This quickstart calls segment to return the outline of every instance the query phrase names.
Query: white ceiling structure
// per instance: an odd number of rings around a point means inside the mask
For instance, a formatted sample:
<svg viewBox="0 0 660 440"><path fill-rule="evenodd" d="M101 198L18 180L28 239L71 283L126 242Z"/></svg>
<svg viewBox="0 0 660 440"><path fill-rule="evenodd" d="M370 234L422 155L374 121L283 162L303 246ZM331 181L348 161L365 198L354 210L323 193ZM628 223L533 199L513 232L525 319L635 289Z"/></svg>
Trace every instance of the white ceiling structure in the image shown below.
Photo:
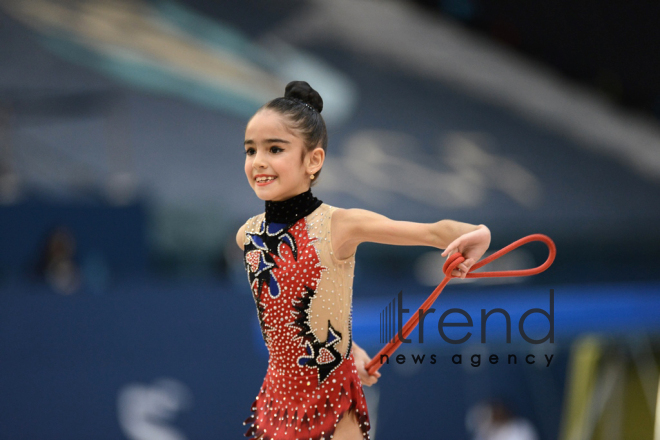
<svg viewBox="0 0 660 440"><path fill-rule="evenodd" d="M573 139L580 145L606 155L614 157L655 183L660 182L660 124L650 116L618 107L597 92L563 78L551 70L535 62L528 60L493 41L477 35L452 22L399 1L310 0L308 8L278 26L273 33L288 42L303 45L312 42L331 41L342 45L345 49L377 60L387 66L401 68L425 78L435 79L455 86L477 97L507 108L521 116Z"/></svg>

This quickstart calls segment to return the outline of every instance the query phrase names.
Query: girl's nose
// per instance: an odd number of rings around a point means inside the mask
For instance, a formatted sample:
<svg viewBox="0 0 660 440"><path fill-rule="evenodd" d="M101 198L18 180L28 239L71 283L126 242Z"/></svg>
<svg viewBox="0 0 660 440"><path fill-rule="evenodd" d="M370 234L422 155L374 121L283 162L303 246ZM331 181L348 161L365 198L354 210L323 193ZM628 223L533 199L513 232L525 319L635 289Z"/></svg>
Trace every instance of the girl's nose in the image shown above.
<svg viewBox="0 0 660 440"><path fill-rule="evenodd" d="M264 154L257 151L254 158L253 163L253 167L256 168L263 168L267 166L267 164L265 160L265 156Z"/></svg>

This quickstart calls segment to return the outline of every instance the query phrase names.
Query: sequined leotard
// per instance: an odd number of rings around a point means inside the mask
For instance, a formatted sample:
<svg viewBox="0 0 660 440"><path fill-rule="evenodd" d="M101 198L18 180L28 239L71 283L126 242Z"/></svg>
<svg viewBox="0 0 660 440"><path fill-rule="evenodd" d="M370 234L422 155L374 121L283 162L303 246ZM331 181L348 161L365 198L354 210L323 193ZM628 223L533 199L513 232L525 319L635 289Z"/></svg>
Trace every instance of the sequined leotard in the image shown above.
<svg viewBox="0 0 660 440"><path fill-rule="evenodd" d="M283 201L266 201L266 211L247 220L244 244L244 260L264 340L269 352L268 370L252 409L252 415L244 422L248 426L247 437L265 439L331 439L338 421L349 412L354 412L365 440L369 438L369 421L365 399L352 354L351 317L352 283L355 255L340 261L332 252L330 229L332 214L337 208L324 203L312 195L310 190Z"/></svg>

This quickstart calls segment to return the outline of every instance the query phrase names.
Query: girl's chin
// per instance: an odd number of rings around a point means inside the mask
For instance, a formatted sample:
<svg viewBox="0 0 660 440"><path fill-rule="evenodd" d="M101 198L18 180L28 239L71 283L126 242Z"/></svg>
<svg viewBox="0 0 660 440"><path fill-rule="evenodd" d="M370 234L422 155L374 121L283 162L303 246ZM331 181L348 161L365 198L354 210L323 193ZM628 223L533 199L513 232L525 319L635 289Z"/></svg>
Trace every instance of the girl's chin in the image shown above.
<svg viewBox="0 0 660 440"><path fill-rule="evenodd" d="M259 199L265 200L269 200L276 199L280 198L282 192L276 189L271 189L269 185L265 187L255 186L254 190Z"/></svg>
<svg viewBox="0 0 660 440"><path fill-rule="evenodd" d="M289 196L285 196L285 194L292 194L292 190L284 190L280 187L275 187L276 183L272 183L264 186L255 185L254 188L255 193L259 199L266 201L272 200L273 201L278 201L289 198Z"/></svg>

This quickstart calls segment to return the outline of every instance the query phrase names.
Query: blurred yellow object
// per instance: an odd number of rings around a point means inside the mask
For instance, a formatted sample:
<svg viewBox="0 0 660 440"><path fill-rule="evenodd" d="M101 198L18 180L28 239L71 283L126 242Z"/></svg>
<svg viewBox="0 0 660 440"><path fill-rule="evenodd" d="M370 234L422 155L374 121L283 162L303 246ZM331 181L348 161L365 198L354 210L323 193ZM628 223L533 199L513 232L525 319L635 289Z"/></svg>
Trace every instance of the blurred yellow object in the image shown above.
<svg viewBox="0 0 660 440"><path fill-rule="evenodd" d="M594 336L588 336L574 343L571 353L571 359L569 367L565 401L563 408L562 423L560 434L560 440L587 440L587 430L588 412L591 407L595 386L597 369L602 353L602 342Z"/></svg>
<svg viewBox="0 0 660 440"><path fill-rule="evenodd" d="M655 419L654 436L654 440L660 440L660 377L658 380L658 386L656 404Z"/></svg>
<svg viewBox="0 0 660 440"><path fill-rule="evenodd" d="M651 439L660 440L660 418L658 414L660 407L660 392L657 388L658 368L655 351L647 336L619 340L587 335L575 342L571 351L560 435L560 440L584 440Z"/></svg>

